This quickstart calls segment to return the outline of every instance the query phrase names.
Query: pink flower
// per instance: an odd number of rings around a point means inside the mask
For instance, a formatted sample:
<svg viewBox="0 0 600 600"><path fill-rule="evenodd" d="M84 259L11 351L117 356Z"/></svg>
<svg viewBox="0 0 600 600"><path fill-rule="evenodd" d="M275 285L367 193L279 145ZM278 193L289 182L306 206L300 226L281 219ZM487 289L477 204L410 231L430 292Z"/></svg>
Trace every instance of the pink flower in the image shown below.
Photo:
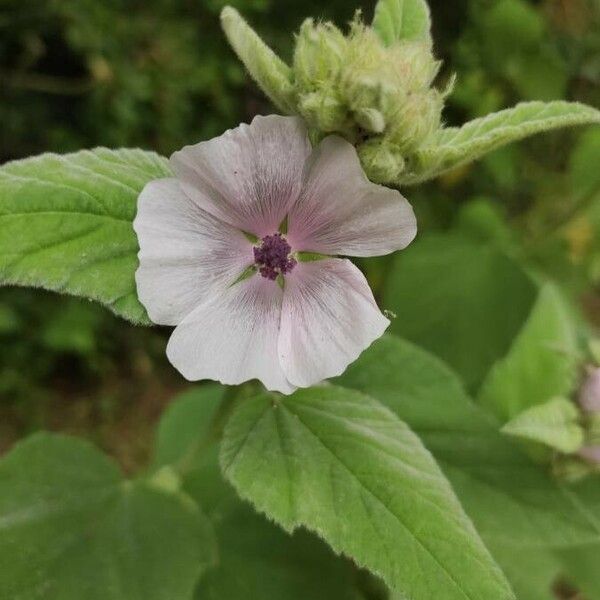
<svg viewBox="0 0 600 600"><path fill-rule="evenodd" d="M340 374L390 325L379 310L364 276L351 262L336 255L373 256L387 254L409 245L416 233L416 221L411 207L399 192L369 182L363 172L352 144L332 135L313 150L301 120L292 117L262 116L217 138L175 152L170 161L176 177L149 182L140 195L134 226L140 243L139 262L136 278L139 297L154 323L177 326L168 342L167 355L174 366L189 380L214 379L230 385L257 378L270 390L288 393Z"/></svg>

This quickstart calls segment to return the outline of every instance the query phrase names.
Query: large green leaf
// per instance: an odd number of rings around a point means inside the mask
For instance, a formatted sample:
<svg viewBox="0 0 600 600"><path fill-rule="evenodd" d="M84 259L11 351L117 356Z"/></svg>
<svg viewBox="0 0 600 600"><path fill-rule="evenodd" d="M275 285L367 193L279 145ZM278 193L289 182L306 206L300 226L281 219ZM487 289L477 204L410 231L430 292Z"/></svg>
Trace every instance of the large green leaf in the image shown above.
<svg viewBox="0 0 600 600"><path fill-rule="evenodd" d="M206 511L215 529L219 548L217 564L204 575L197 586L196 600L360 600L356 584L356 571L348 561L334 555L322 541L306 532L297 532L290 536L238 498L233 489L223 478L218 464L216 440L210 438L209 425L213 422L218 404L223 394L223 387L215 385L197 386L182 394L173 402L161 419L156 450L156 465L164 469L171 465L184 467L183 481L184 489Z"/></svg>
<svg viewBox="0 0 600 600"><path fill-rule="evenodd" d="M384 292L382 306L398 315L392 322L391 330L433 352L449 363L463 378L469 388L476 388L495 361L504 356L528 315L536 293L535 287L523 270L492 243L479 242L463 235L451 234L431 234L422 238L396 256Z"/></svg>
<svg viewBox="0 0 600 600"><path fill-rule="evenodd" d="M303 525L326 540L336 552L342 552L384 579L391 588L415 600L437 597L448 599L505 599L513 597L508 585L486 550L438 467L415 435L393 413L371 398L351 390L329 387L298 391L288 398L265 394L240 403L226 427L221 449L221 463L224 474L240 494L290 532Z"/></svg>
<svg viewBox="0 0 600 600"><path fill-rule="evenodd" d="M573 486L562 485L549 474L546 466L534 464L510 439L499 432L499 425L468 398L456 376L436 358L409 343L386 335L365 352L336 383L368 393L390 408L414 430L433 454L451 482L462 504L486 542L503 545L565 547L600 540L600 520L596 516L600 508L600 487L594 478Z"/></svg>
<svg viewBox="0 0 600 600"><path fill-rule="evenodd" d="M543 102L535 101L518 104L514 107L471 121L460 127L441 128L428 144L417 152L415 167L400 178L399 184L414 184L437 176L445 171L475 160L497 148L509 143L517 141L538 133L564 127L588 124L600 123L600 111L592 107L581 104L562 101Z"/></svg>
<svg viewBox="0 0 600 600"><path fill-rule="evenodd" d="M142 482L124 482L115 465L86 442L57 435L37 434L16 446L0 463L0 599L5 600L168 600L190 598L199 575L213 559L214 541L209 522L189 499L165 493Z"/></svg>
<svg viewBox="0 0 600 600"><path fill-rule="evenodd" d="M424 40L431 41L431 19L429 7L425 0L379 0L376 6L372 26L386 45L390 45L400 40Z"/></svg>
<svg viewBox="0 0 600 600"><path fill-rule="evenodd" d="M132 227L138 195L147 182L170 174L167 161L156 154L139 150L111 150L100 148L66 155L45 154L37 157L8 163L0 167L0 284L32 286L84 297L101 302L117 314L136 323L150 324L144 309L137 299L134 275L137 265L138 242Z"/></svg>
<svg viewBox="0 0 600 600"><path fill-rule="evenodd" d="M479 397L479 402L498 416L502 422L509 421L523 411L558 396L567 396L573 388L577 374L577 351L575 325L571 314L559 291L553 285L547 284L541 289L537 300L526 323L514 342L508 354L493 367L483 384Z"/></svg>

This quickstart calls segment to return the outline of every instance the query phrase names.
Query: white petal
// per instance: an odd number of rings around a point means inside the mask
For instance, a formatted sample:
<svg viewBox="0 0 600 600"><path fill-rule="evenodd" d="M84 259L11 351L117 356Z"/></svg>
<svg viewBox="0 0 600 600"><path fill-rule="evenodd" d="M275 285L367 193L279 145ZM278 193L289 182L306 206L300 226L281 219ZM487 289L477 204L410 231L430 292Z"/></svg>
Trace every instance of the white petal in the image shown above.
<svg viewBox="0 0 600 600"><path fill-rule="evenodd" d="M327 259L313 262L299 263L290 274L286 276L279 343L279 357L288 381L299 387L307 387L325 379L339 375L375 340L381 336L390 323L378 309L365 277L349 260Z"/></svg>
<svg viewBox="0 0 600 600"><path fill-rule="evenodd" d="M145 186L138 200L138 211L133 224L140 246L139 259L140 265L136 273L138 295L153 322L168 325L177 325L197 306L233 282L253 260L252 246L242 233L202 210L183 193L176 179L154 180Z"/></svg>
<svg viewBox="0 0 600 600"><path fill-rule="evenodd" d="M243 124L217 138L191 146L186 147L172 155L171 164L185 191L199 206L232 225L260 237L274 233L284 219L290 206L295 202L302 188L304 167L311 150L306 130L301 120L295 117L284 117L273 115L265 117L256 116L250 125Z"/></svg>
<svg viewBox="0 0 600 600"><path fill-rule="evenodd" d="M277 342L280 325L282 292L278 284L259 275L255 275L228 288L224 293L212 297L192 312L174 331L167 347L167 356L174 366L189 380L212 379L226 384L235 385L254 378L258 379L270 390L290 393L295 389L287 380L280 365L277 354Z"/></svg>
<svg viewBox="0 0 600 600"><path fill-rule="evenodd" d="M364 174L354 147L338 136L329 136L315 149L311 158L305 188L300 198L291 210L288 222L288 238L294 249L336 255L363 256L375 256L387 254L405 247L414 239L417 230L415 217L411 206L398 191L371 183Z"/></svg>

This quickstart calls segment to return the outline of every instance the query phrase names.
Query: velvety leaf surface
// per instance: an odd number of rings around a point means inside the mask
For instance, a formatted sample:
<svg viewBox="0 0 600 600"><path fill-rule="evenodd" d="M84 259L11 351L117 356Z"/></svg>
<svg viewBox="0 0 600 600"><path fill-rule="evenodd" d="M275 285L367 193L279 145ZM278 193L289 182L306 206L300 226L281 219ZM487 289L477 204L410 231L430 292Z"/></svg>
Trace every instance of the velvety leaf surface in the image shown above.
<svg viewBox="0 0 600 600"><path fill-rule="evenodd" d="M145 311L137 298L134 276L137 265L138 242L132 227L138 194L148 181L170 175L167 160L155 154L135 149L111 150L99 148L65 155L45 154L32 158L8 163L0 167L0 284L39 287L95 300L105 305L117 314L135 323L150 324Z"/></svg>
<svg viewBox="0 0 600 600"><path fill-rule="evenodd" d="M399 184L413 184L436 176L447 170L475 160L497 148L535 134L559 128L578 125L600 123L600 111L590 106L557 100L550 102L531 101L519 104L514 107L469 122L461 127L442 128L427 146L418 151L418 166L413 172L401 177Z"/></svg>
<svg viewBox="0 0 600 600"><path fill-rule="evenodd" d="M372 26L386 45L390 45L401 40L430 40L431 20L429 6L425 0L379 0L376 6Z"/></svg>
<svg viewBox="0 0 600 600"><path fill-rule="evenodd" d="M548 284L541 289L536 302L523 328L513 343L506 357L499 361L490 372L483 385L479 397L479 402L498 416L502 422L512 419L524 410L548 401L554 397L568 395L574 385L577 373L577 350L575 325L569 310L559 291L552 285Z"/></svg>
<svg viewBox="0 0 600 600"><path fill-rule="evenodd" d="M600 539L600 520L596 516L600 507L600 487L596 478L591 478L578 485L562 485L549 474L547 466L535 464L506 437L499 432L499 425L470 400L457 377L437 359L413 345L392 336L385 336L363 354L336 383L366 392L390 408L416 431L426 446L433 454L449 479L463 506L486 542L505 545L539 547L566 547Z"/></svg>
<svg viewBox="0 0 600 600"><path fill-rule="evenodd" d="M527 318L536 293L535 286L521 268L493 244L474 240L465 235L430 234L421 238L395 257L384 291L382 307L395 313L390 330L416 343L442 358L460 374L470 390L478 386L493 363L506 354L514 338Z"/></svg>
<svg viewBox="0 0 600 600"><path fill-rule="evenodd" d="M290 535L258 513L238 498L230 484L223 479L218 462L216 442L207 444L208 425L212 422L224 388L216 385L201 385L193 388L176 398L161 419L156 450L156 464L163 467L169 464L184 466L183 483L185 491L202 506L212 523L217 535L218 555L216 563L200 580L195 596L197 600L360 600L357 584L357 572L350 562L338 557L317 537L300 530Z"/></svg>
<svg viewBox="0 0 600 600"><path fill-rule="evenodd" d="M414 434L390 411L369 397L351 390L329 387L298 391L288 398L265 394L240 403L227 425L221 449L221 463L224 474L242 497L247 499L290 532L303 525L327 541L338 552L342 552L384 579L393 589L415 600L442 597L446 599L513 598L512 592L477 535L440 470Z"/></svg>
<svg viewBox="0 0 600 600"><path fill-rule="evenodd" d="M86 442L58 435L38 434L17 445L0 463L0 599L7 600L168 600L190 598L199 575L213 559L214 545L210 524L194 504L178 496L166 494L143 483L123 481L115 464Z"/></svg>

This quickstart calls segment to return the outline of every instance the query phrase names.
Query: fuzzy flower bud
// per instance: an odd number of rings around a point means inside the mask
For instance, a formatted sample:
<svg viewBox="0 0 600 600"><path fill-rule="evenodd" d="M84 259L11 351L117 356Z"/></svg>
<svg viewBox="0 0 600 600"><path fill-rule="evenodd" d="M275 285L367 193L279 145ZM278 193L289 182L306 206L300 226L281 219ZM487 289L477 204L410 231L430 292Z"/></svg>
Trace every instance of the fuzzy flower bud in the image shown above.
<svg viewBox="0 0 600 600"><path fill-rule="evenodd" d="M296 45L294 53L294 72L297 84L304 90L317 89L325 84L331 86L338 78L340 69L344 59L348 43L342 32L331 23L323 23L315 24L312 19L308 19L303 22L296 40Z"/></svg>
<svg viewBox="0 0 600 600"><path fill-rule="evenodd" d="M412 93L399 105L391 121L389 137L394 143L405 151L411 151L421 146L440 127L443 102L441 95L437 90L432 89L422 93Z"/></svg>
<svg viewBox="0 0 600 600"><path fill-rule="evenodd" d="M385 128L385 118L382 112L374 108L363 108L356 111L354 117L359 126L365 130L372 133L382 133Z"/></svg>
<svg viewBox="0 0 600 600"><path fill-rule="evenodd" d="M345 132L348 122L348 113L345 107L333 90L325 88L306 94L299 98L298 105L298 111L308 123L310 127L325 133L334 132Z"/></svg>
<svg viewBox="0 0 600 600"><path fill-rule="evenodd" d="M357 14L346 37L332 23L316 23L310 18L303 23L297 36L293 72L297 102L296 109L308 123L312 131L323 134L338 133L356 146L363 166L370 180L382 183L396 182L411 157L440 127L445 94L431 86L440 69L440 62L435 60L430 41L403 39L385 44L376 30L365 25Z"/></svg>
<svg viewBox="0 0 600 600"><path fill-rule="evenodd" d="M578 398L581 408L588 413L600 413L600 368L590 368L586 379L580 389Z"/></svg>
<svg viewBox="0 0 600 600"><path fill-rule="evenodd" d="M435 60L431 50L431 46L425 42L405 41L396 44L389 49L390 61L395 73L396 80L402 83L403 87L410 91L415 91L426 90L431 86L441 67L441 61Z"/></svg>
<svg viewBox="0 0 600 600"><path fill-rule="evenodd" d="M352 29L348 44L348 49L341 74L340 85L340 91L349 107L354 111L371 108L384 112L384 107L390 105L395 93L393 78L391 76L393 70L387 59L385 48L374 31L366 27L356 20L352 25Z"/></svg>
<svg viewBox="0 0 600 600"><path fill-rule="evenodd" d="M394 182L403 171L405 166L405 161L399 148L380 138L373 138L357 146L357 151L363 167L373 182L384 184Z"/></svg>

